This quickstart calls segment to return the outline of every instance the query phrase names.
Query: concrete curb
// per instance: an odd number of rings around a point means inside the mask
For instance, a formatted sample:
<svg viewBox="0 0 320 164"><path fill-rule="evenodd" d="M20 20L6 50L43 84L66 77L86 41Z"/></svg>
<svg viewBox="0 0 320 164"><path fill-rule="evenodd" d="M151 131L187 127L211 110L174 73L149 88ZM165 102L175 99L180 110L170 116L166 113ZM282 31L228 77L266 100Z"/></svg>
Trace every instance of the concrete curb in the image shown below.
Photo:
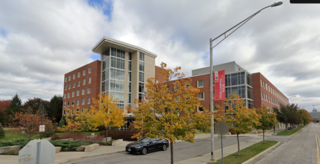
<svg viewBox="0 0 320 164"><path fill-rule="evenodd" d="M276 147L281 143L279 141L278 143L267 149L253 157L246 161L241 164L251 164L249 163L255 160L260 157L266 153L270 150Z"/></svg>
<svg viewBox="0 0 320 164"><path fill-rule="evenodd" d="M87 158L96 157L104 155L109 155L113 154L127 152L125 151L118 151L116 152L108 153L96 155L92 155L84 156L76 158L68 159L54 162L54 164L61 164L74 161L74 160L78 160Z"/></svg>
<svg viewBox="0 0 320 164"><path fill-rule="evenodd" d="M301 132L304 128L308 126L309 125L305 126L298 131L291 135L292 136L293 136Z"/></svg>

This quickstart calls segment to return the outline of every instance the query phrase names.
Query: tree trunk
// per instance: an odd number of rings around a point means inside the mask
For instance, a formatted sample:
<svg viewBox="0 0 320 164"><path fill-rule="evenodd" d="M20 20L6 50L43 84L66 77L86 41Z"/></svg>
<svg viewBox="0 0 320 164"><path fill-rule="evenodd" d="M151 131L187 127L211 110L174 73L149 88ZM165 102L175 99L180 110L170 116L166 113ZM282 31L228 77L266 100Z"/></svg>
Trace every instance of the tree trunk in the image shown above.
<svg viewBox="0 0 320 164"><path fill-rule="evenodd" d="M238 156L240 156L240 148L239 137L239 133L237 133L237 137L238 147Z"/></svg>
<svg viewBox="0 0 320 164"><path fill-rule="evenodd" d="M108 136L108 128L106 128L106 139Z"/></svg>
<svg viewBox="0 0 320 164"><path fill-rule="evenodd" d="M170 147L171 153L171 164L174 164L174 160L173 155L174 157L173 150L173 143L174 142L170 141L170 145L171 149Z"/></svg>
<svg viewBox="0 0 320 164"><path fill-rule="evenodd" d="M263 144L265 144L265 129L263 129Z"/></svg>
<svg viewBox="0 0 320 164"><path fill-rule="evenodd" d="M274 135L275 133L275 127L276 129L275 125L273 128L274 130Z"/></svg>

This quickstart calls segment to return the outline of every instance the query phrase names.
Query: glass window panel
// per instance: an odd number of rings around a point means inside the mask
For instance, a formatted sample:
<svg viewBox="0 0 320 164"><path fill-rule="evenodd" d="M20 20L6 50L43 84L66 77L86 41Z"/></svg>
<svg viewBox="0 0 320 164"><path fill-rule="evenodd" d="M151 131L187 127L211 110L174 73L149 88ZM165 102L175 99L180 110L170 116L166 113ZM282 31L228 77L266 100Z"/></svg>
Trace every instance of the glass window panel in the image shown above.
<svg viewBox="0 0 320 164"><path fill-rule="evenodd" d="M129 53L129 60L132 60L132 53Z"/></svg>
<svg viewBox="0 0 320 164"><path fill-rule="evenodd" d="M128 72L128 79L130 83L131 81L131 72Z"/></svg>
<svg viewBox="0 0 320 164"><path fill-rule="evenodd" d="M235 73L233 74L231 74L231 85L237 85L237 74Z"/></svg>
<svg viewBox="0 0 320 164"><path fill-rule="evenodd" d="M144 62L140 61L139 62L139 71L144 71Z"/></svg>
<svg viewBox="0 0 320 164"><path fill-rule="evenodd" d="M128 103L131 103L131 94L129 92L128 97Z"/></svg>
<svg viewBox="0 0 320 164"><path fill-rule="evenodd" d="M133 62L129 61L128 66L128 70L131 71L132 71L132 63Z"/></svg>
<svg viewBox="0 0 320 164"><path fill-rule="evenodd" d="M140 52L139 55L139 60L144 61L144 53Z"/></svg>
<svg viewBox="0 0 320 164"><path fill-rule="evenodd" d="M139 92L144 92L144 83L139 83Z"/></svg>
<svg viewBox="0 0 320 164"><path fill-rule="evenodd" d="M143 72L139 72L139 80L140 82L144 82L144 73Z"/></svg>
<svg viewBox="0 0 320 164"><path fill-rule="evenodd" d="M129 83L128 90L128 92L131 92L131 83Z"/></svg>

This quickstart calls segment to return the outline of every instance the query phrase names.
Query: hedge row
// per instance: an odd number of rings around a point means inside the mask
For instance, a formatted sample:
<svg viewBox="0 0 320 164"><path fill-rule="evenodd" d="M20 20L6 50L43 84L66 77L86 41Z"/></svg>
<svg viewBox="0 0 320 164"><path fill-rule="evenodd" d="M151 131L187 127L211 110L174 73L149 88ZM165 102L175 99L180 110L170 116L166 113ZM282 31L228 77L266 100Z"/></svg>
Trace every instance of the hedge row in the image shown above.
<svg viewBox="0 0 320 164"><path fill-rule="evenodd" d="M128 141L134 141L138 140L136 138L132 138L133 135L138 133L140 131L134 130L129 129L127 130L108 130L108 137L113 137L111 138L115 140L118 139L122 139ZM99 133L99 135L105 137L106 135L106 131L104 130ZM144 135L146 133L145 131Z"/></svg>

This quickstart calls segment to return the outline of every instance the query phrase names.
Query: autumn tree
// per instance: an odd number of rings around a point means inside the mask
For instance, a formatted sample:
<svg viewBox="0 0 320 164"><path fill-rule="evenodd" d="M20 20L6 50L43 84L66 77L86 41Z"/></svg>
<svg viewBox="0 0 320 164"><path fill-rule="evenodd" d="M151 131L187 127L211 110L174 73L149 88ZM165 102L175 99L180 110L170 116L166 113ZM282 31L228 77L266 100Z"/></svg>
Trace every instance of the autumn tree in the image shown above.
<svg viewBox="0 0 320 164"><path fill-rule="evenodd" d="M28 138L30 142L32 136L33 136L39 133L39 124L40 126L43 121L42 125L48 126L52 124L51 120L44 118L42 119L42 112L30 113L26 111L21 111L23 112L16 113L13 118L14 122L15 121L12 126L18 128L18 129L13 131L16 133L20 133L19 134Z"/></svg>
<svg viewBox="0 0 320 164"><path fill-rule="evenodd" d="M82 131L81 122L80 122L75 119L78 113L78 112L77 108L66 108L66 115L65 119L66 121L66 125L62 125L62 127L58 127L58 130L64 132L74 135L74 134Z"/></svg>
<svg viewBox="0 0 320 164"><path fill-rule="evenodd" d="M299 112L302 119L302 123L305 125L309 123L311 120L312 122L312 119L309 114L305 109L299 109L298 112Z"/></svg>
<svg viewBox="0 0 320 164"><path fill-rule="evenodd" d="M234 94L230 94L229 98L226 102L225 104L228 108L226 112L225 120L229 127L229 130L234 132L237 134L238 152L238 156L240 156L240 149L239 134L242 134L247 133L253 130L253 127L257 126L261 123L259 123L260 116L257 114L255 109L250 109L243 105L246 102L235 93Z"/></svg>
<svg viewBox="0 0 320 164"><path fill-rule="evenodd" d="M192 142L194 141L194 135L198 129L206 131L211 127L210 118L211 114L208 110L204 109L203 113L196 111L197 107L201 106L197 95L199 91L198 89L191 86L191 79L185 79L183 73L180 73L181 67L176 67L174 70L166 68L166 63L161 63L161 68L159 71L164 80L159 80L156 78L148 78L145 92L148 99L144 100L135 100L135 103L139 105L133 113L136 119L133 126L141 132L133 136L137 138L142 137L143 133L146 132L145 136L152 138L156 137L168 139L170 141L171 153L171 163L173 164L173 144L177 139Z"/></svg>
<svg viewBox="0 0 320 164"><path fill-rule="evenodd" d="M40 98L35 98L31 99L28 99L25 103L23 107L25 108L23 109L27 109L30 111L28 112L34 113L38 112L40 106L41 104L45 107L43 109L45 110L44 112L48 117L48 113L47 111L49 108L49 101L44 100ZM42 110L42 108L40 109Z"/></svg>
<svg viewBox="0 0 320 164"><path fill-rule="evenodd" d="M97 127L102 126L106 127L106 137L108 137L108 128L111 127L117 127L119 128L125 124L124 115L123 116L124 110L119 108L117 104L118 103L118 99L114 99L112 95L108 96L107 94L102 93L98 95L99 99L92 98L93 106L91 106L88 114L90 118L90 123L93 127Z"/></svg>
<svg viewBox="0 0 320 164"><path fill-rule="evenodd" d="M259 123L261 124L258 124L254 127L257 129L262 129L263 131L263 143L265 143L265 130L268 130L273 128L277 123L276 113L270 112L270 110L265 108L265 106L264 106L259 109L256 110L257 114L260 116Z"/></svg>
<svg viewBox="0 0 320 164"><path fill-rule="evenodd" d="M5 124L6 126L9 120L7 113L7 107L11 104L11 100L0 100L0 123L5 126Z"/></svg>

